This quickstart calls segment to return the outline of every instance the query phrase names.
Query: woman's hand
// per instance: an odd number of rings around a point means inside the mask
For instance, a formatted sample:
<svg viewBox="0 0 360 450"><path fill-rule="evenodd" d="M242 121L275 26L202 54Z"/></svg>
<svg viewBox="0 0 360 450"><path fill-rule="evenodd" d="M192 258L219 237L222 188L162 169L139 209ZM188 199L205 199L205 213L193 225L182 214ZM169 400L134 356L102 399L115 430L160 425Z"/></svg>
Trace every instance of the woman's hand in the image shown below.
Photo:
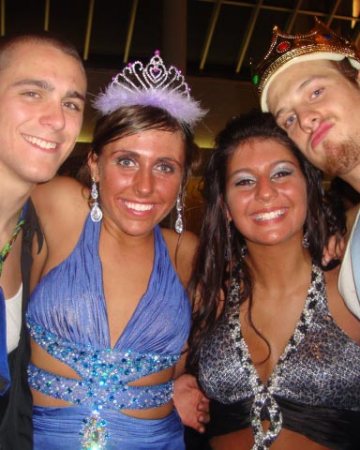
<svg viewBox="0 0 360 450"><path fill-rule="evenodd" d="M185 374L178 377L174 382L174 394L173 399L175 407L184 425L189 426L202 434L205 430L205 425L209 420L209 400L201 391L195 377L189 374Z"/></svg>

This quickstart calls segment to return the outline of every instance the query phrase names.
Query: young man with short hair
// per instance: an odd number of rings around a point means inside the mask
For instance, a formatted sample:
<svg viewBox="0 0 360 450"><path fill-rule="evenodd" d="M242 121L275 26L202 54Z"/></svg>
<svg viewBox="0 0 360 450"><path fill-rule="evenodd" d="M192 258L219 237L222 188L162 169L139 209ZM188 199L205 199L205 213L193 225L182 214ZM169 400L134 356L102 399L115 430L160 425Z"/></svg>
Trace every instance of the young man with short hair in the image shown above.
<svg viewBox="0 0 360 450"><path fill-rule="evenodd" d="M47 181L52 178L73 149L82 126L85 96L87 87L85 70L76 49L69 44L48 34L27 34L0 41L0 285L0 450L26 450L32 448L31 431L31 395L27 385L26 369L29 355L27 337L22 325L29 288L32 236L38 231L36 218L29 197L36 184Z"/></svg>

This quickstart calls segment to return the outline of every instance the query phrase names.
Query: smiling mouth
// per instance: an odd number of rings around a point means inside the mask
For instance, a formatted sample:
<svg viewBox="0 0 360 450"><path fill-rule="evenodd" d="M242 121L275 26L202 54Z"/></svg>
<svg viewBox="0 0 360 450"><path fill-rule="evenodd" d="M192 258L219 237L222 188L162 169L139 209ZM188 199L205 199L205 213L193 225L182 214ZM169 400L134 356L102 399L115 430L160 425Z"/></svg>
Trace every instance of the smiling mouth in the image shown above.
<svg viewBox="0 0 360 450"><path fill-rule="evenodd" d="M286 211L286 209L279 209L279 210L268 212L261 213L255 214L254 218L255 218L256 221L266 221L275 219L284 215Z"/></svg>
<svg viewBox="0 0 360 450"><path fill-rule="evenodd" d="M41 149L48 150L53 150L57 147L57 143L44 140L34 136L28 135L23 134L24 139L31 144L41 148Z"/></svg>
<svg viewBox="0 0 360 450"><path fill-rule="evenodd" d="M137 212L144 212L152 210L154 206L153 204L149 204L130 202L126 202L126 201L124 202L127 208L133 210Z"/></svg>

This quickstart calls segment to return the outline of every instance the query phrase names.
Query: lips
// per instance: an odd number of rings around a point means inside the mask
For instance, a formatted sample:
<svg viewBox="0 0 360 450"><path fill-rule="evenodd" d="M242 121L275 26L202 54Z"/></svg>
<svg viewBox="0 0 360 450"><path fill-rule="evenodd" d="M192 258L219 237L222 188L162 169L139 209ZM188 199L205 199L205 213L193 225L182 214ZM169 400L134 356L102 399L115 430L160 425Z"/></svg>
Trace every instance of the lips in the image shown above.
<svg viewBox="0 0 360 450"><path fill-rule="evenodd" d="M333 126L332 124L327 122L328 123L324 123L320 124L318 128L313 132L311 140L311 147L314 148L325 138L328 132L332 127Z"/></svg>

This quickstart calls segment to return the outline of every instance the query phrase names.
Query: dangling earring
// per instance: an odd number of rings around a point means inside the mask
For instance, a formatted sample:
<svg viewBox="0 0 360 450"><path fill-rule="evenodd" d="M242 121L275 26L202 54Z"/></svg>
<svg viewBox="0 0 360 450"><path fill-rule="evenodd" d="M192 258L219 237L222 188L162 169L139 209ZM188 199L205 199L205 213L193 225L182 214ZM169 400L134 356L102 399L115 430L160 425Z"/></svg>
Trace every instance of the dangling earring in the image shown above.
<svg viewBox="0 0 360 450"><path fill-rule="evenodd" d="M103 214L99 205L98 201L97 201L99 194L98 195L97 185L94 177L92 177L92 182L91 193L92 203L90 215L91 219L94 222L98 222L102 220Z"/></svg>
<svg viewBox="0 0 360 450"><path fill-rule="evenodd" d="M304 234L303 238L302 243L303 248L309 248L310 244L308 231L307 233L307 230Z"/></svg>
<svg viewBox="0 0 360 450"><path fill-rule="evenodd" d="M240 258L243 259L244 259L247 254L247 248L246 243L245 243L241 245L240 250Z"/></svg>
<svg viewBox="0 0 360 450"><path fill-rule="evenodd" d="M177 197L176 202L176 207L177 217L175 223L175 229L176 233L180 234L184 231L184 227L182 213L183 207L182 196L181 192L180 192Z"/></svg>

